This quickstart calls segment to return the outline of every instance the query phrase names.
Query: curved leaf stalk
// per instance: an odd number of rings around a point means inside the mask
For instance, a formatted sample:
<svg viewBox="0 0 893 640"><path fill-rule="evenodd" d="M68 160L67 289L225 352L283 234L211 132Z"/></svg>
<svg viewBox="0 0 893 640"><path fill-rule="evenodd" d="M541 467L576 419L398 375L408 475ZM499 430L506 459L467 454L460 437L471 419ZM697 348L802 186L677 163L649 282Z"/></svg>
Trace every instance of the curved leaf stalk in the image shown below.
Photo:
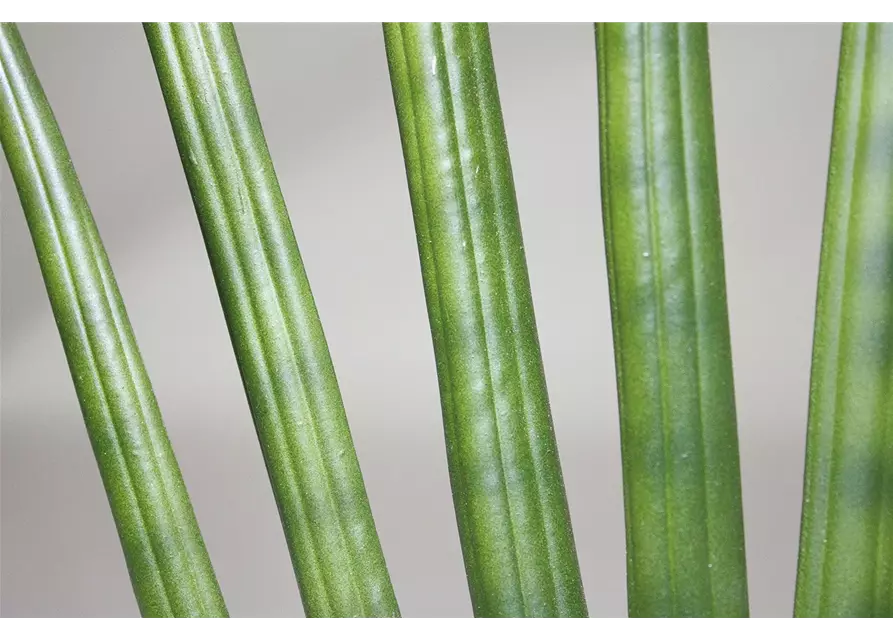
<svg viewBox="0 0 893 640"><path fill-rule="evenodd" d="M145 29L190 188L288 544L306 614L311 617L399 616L398 608L373 519L327 344L263 133L233 26L228 23L151 23Z"/></svg>
<svg viewBox="0 0 893 640"><path fill-rule="evenodd" d="M225 617L227 612L143 363L102 242L59 129L15 24L0 22L0 137L24 210L89 435L119 535L137 602L143 617Z"/></svg>

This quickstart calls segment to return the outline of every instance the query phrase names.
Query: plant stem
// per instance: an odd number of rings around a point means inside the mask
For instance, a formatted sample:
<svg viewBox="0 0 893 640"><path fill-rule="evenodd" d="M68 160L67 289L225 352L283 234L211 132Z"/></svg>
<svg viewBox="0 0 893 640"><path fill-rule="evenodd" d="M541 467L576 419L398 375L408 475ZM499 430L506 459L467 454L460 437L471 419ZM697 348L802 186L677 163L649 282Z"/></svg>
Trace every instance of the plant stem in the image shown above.
<svg viewBox="0 0 893 640"><path fill-rule="evenodd" d="M842 37L815 322L803 508L795 610L797 617L893 617L893 145L893 128L893 24L845 24Z"/></svg>
<svg viewBox="0 0 893 640"><path fill-rule="evenodd" d="M600 23L596 25L601 147L601 185L620 415L627 539L629 615L633 616L746 617L748 609L735 402L726 295L706 26L702 24Z"/></svg>
<svg viewBox="0 0 893 640"><path fill-rule="evenodd" d="M586 608L552 424L487 25L462 23L404 24L384 24L385 41L406 166L439 379L451 484L473 607L476 616L587 616Z"/></svg>
<svg viewBox="0 0 893 640"><path fill-rule="evenodd" d="M0 22L0 137L23 207L79 401L122 546L137 602L143 617L227 617L227 611L206 550L108 259L57 123L15 24Z"/></svg>
<svg viewBox="0 0 893 640"><path fill-rule="evenodd" d="M233 25L226 23L150 23L145 29L192 195L287 540L307 617L391 617L400 615L372 515L327 344L263 133Z"/></svg>

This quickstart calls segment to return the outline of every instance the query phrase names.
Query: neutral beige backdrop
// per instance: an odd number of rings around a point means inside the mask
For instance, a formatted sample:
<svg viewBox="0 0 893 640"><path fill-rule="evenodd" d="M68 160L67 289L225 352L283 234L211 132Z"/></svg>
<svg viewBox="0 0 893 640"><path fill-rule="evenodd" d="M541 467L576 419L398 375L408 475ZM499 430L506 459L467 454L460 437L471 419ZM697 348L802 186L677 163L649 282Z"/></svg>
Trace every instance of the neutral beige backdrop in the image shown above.
<svg viewBox="0 0 893 640"><path fill-rule="evenodd" d="M241 25L237 27L263 124L329 340L380 535L403 613L407 616L467 616L471 614L450 497L433 358L401 152L379 25L316 25ZM300 601L197 223L141 27L132 25L22 25L21 30L60 124L107 248L232 616L300 616ZM754 616L790 616L796 563L813 313L840 25L723 25L710 28L717 139L739 420L751 603ZM595 56L592 25L494 25L491 32L551 400L587 598L592 616L624 616L625 570L619 436L599 192ZM2 209L2 478L0 613L4 616L135 616L138 612L19 203L5 161L0 161Z"/></svg>

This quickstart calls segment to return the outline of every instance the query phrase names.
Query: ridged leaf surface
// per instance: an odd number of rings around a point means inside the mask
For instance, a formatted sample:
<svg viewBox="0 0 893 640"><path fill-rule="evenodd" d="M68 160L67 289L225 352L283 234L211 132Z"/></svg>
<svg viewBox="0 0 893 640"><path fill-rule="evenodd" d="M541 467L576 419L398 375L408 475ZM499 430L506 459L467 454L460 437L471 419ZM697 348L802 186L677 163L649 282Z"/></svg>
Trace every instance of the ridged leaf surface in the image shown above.
<svg viewBox="0 0 893 640"><path fill-rule="evenodd" d="M633 616L746 616L748 612L738 446L713 127L707 32L705 24L599 23L596 27L600 121L602 198L620 413L627 542L629 615Z"/></svg>
<svg viewBox="0 0 893 640"><path fill-rule="evenodd" d="M151 23L145 29L190 188L297 577L306 614L311 617L389 617L400 615L374 523L327 344L262 130L233 26L228 23Z"/></svg>
<svg viewBox="0 0 893 640"><path fill-rule="evenodd" d="M101 239L58 126L17 29L13 23L0 23L0 138L24 210L89 435L121 542L139 608L145 617L225 617L227 613L211 564Z"/></svg>
<svg viewBox="0 0 893 640"><path fill-rule="evenodd" d="M893 127L893 24L846 24L843 30L820 266L813 353L804 495L795 612L797 617L893 617Z"/></svg>
<svg viewBox="0 0 893 640"><path fill-rule="evenodd" d="M452 490L474 612L478 617L581 616L587 615L550 412L513 183L487 25L460 23L388 23L383 30L405 160L439 380Z"/></svg>

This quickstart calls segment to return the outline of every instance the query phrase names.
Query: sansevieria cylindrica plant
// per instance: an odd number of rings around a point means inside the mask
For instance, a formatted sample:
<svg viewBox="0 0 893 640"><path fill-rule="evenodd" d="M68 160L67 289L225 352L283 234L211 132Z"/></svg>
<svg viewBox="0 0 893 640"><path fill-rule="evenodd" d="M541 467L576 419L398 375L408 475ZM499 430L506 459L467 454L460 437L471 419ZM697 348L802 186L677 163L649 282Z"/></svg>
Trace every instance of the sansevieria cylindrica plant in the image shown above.
<svg viewBox="0 0 893 640"><path fill-rule="evenodd" d="M748 606L736 418L714 138L706 24L601 23L596 24L602 199L619 402L627 539L628 603L630 616L748 616Z"/></svg>
<svg viewBox="0 0 893 640"><path fill-rule="evenodd" d="M737 427L706 25L681 23L598 23L595 27L599 126L602 211L620 420L629 615L639 617L740 617L749 615ZM583 617L588 615L552 420L488 27L483 23L384 23L384 44L403 152L436 364L453 501L473 610L478 617ZM307 616L398 617L400 613L382 551L329 351L260 122L234 28L230 23L149 23L144 28L208 255ZM816 308L795 616L893 617L893 25L848 23L843 29ZM15 25L0 22L0 141L15 181L141 614L155 617L226 617L225 605L105 250L56 120Z"/></svg>
<svg viewBox="0 0 893 640"><path fill-rule="evenodd" d="M0 139L22 204L78 398L121 543L140 613L148 617L226 617L227 611L210 561L119 291L100 236L57 123L15 24L0 22Z"/></svg>
<svg viewBox="0 0 893 640"><path fill-rule="evenodd" d="M386 23L383 30L402 143L437 367L453 496L473 608L476 616L587 616L587 612L551 418L516 201L487 25L463 23Z"/></svg>
<svg viewBox="0 0 893 640"><path fill-rule="evenodd" d="M798 617L893 617L893 127L893 24L845 24L841 46L815 322L804 491L795 612Z"/></svg>
<svg viewBox="0 0 893 640"><path fill-rule="evenodd" d="M187 178L287 540L307 617L392 617L400 614L377 534L328 347L264 136L233 25L226 23L150 23L145 30Z"/></svg>

